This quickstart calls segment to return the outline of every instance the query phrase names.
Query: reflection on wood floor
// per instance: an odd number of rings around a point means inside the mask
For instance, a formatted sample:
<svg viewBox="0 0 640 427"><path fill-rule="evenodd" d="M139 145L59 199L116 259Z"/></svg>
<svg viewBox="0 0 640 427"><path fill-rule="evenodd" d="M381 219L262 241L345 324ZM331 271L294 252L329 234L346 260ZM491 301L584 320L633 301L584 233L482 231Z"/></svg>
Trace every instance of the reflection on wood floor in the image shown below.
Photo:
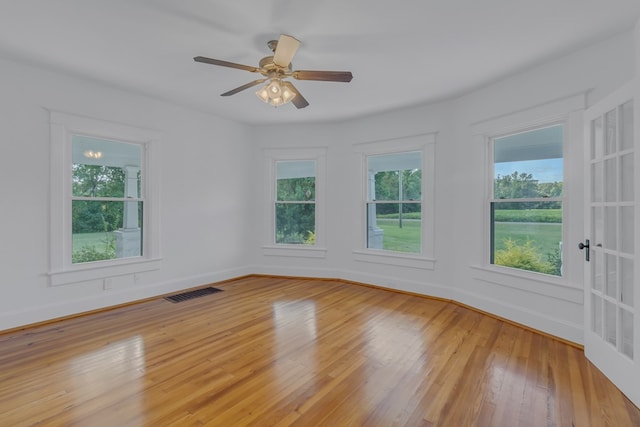
<svg viewBox="0 0 640 427"><path fill-rule="evenodd" d="M16 332L0 335L0 426L177 426L200 425L229 426L255 425L348 426L574 426L640 426L640 412L587 360L579 349L451 303L334 281L250 277L215 285L225 291L176 304L158 299Z"/></svg>

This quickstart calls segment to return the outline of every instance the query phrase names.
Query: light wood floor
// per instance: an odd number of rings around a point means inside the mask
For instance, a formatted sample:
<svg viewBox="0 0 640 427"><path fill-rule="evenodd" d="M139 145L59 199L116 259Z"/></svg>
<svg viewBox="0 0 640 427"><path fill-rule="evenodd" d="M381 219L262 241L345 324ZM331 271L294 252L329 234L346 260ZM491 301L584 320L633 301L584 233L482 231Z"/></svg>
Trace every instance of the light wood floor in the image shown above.
<svg viewBox="0 0 640 427"><path fill-rule="evenodd" d="M0 336L0 426L184 426L195 425L240 426L246 425L357 426L640 426L640 411L585 359L582 350L450 303L339 282L253 277L221 284L224 292L176 304L159 299Z"/></svg>

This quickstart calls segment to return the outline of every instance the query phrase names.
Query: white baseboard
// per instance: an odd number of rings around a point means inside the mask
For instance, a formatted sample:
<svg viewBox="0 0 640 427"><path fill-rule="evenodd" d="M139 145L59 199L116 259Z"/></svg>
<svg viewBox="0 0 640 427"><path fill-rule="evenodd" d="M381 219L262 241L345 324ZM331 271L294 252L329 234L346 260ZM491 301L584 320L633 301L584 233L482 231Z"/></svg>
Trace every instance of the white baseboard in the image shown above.
<svg viewBox="0 0 640 427"><path fill-rule="evenodd" d="M0 331L11 329L34 324L41 322L115 306L204 285L210 283L214 283L247 275L252 273L249 268L244 267L210 273L157 283L110 290L87 297L74 299L69 301L32 307L25 309L6 312L0 314Z"/></svg>

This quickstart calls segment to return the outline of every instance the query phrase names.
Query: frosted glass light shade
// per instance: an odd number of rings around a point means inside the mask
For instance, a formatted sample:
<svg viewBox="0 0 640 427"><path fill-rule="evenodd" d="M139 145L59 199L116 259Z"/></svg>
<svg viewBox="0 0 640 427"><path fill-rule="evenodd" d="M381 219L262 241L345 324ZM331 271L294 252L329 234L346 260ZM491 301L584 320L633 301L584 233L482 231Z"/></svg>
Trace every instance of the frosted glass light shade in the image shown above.
<svg viewBox="0 0 640 427"><path fill-rule="evenodd" d="M291 101L297 94L284 82L279 79L274 79L256 92L257 97L264 102L277 107L278 106L283 105Z"/></svg>

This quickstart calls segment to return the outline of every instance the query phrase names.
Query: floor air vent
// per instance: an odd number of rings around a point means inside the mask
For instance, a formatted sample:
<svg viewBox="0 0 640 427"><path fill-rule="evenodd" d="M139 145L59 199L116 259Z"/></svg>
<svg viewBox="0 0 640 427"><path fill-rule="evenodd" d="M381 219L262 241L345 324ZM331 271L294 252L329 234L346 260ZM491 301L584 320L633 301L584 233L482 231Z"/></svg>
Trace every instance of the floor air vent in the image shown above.
<svg viewBox="0 0 640 427"><path fill-rule="evenodd" d="M196 298L216 293L222 291L221 289L210 287L204 288L185 292L166 297L165 299L174 303L176 303Z"/></svg>

